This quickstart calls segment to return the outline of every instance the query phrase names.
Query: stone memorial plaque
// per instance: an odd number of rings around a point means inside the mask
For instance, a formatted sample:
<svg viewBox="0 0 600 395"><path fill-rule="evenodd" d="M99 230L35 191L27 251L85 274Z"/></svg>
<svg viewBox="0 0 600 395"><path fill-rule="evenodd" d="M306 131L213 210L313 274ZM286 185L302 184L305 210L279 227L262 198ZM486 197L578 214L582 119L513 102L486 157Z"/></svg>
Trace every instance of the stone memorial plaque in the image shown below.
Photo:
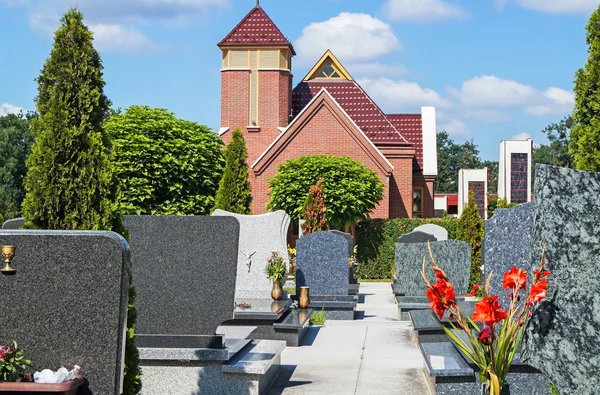
<svg viewBox="0 0 600 395"><path fill-rule="evenodd" d="M510 270L513 265L518 268L529 269L528 259L531 247L534 203L530 202L508 209L496 209L493 217L485 222L485 233L483 249L484 281L493 270L492 280L490 284L490 294L500 295L500 302L503 307L507 307L509 302L507 295L509 291L502 288L503 274Z"/></svg>
<svg viewBox="0 0 600 395"><path fill-rule="evenodd" d="M434 235L420 231L416 231L416 230L402 235L398 238L397 243L425 243L429 241L433 242L438 240Z"/></svg>
<svg viewBox="0 0 600 395"><path fill-rule="evenodd" d="M425 286L421 273L424 257L428 280L435 281L427 243L396 243L395 255L399 290L406 296L425 296ZM453 284L457 296L467 292L471 265L471 244L466 242L453 240L447 240L430 243L434 257L439 267L444 270Z"/></svg>
<svg viewBox="0 0 600 395"><path fill-rule="evenodd" d="M538 266L542 249L546 247L547 269L551 271L547 299L535 312L525 334L523 346L523 360L546 374L562 394L595 395L600 387L600 376L597 371L600 364L600 211L600 173L590 173L537 164L535 183L535 204L533 226L533 240L529 262L532 267Z"/></svg>
<svg viewBox="0 0 600 395"><path fill-rule="evenodd" d="M311 297L317 295L348 295L348 245L345 237L326 231L319 231L298 239L296 248L297 254L296 258L297 264L296 281L297 295L300 295L300 286L309 286Z"/></svg>
<svg viewBox="0 0 600 395"><path fill-rule="evenodd" d="M418 231L426 233L432 235L439 241L443 241L448 240L448 231L444 228L438 225L432 224L424 224L414 229L414 231Z"/></svg>
<svg viewBox="0 0 600 395"><path fill-rule="evenodd" d="M25 357L31 360L33 370L51 369L56 370L63 366L70 370L76 364L82 366L82 373L89 381L91 391L96 394L121 394L130 266L128 245L124 238L114 232L66 231L1 230L0 235L0 245L12 245L16 247L13 265L17 274L10 276L0 275L1 298L0 311L1 322L0 344L7 344L14 340L24 349Z"/></svg>
<svg viewBox="0 0 600 395"><path fill-rule="evenodd" d="M287 246L287 235L290 222L290 218L283 210L263 215L242 215L231 213L221 210L215 210L212 216L224 216L236 218L240 224L239 248L236 285L236 301L247 299L271 298L272 283L267 278L265 268L272 251L278 251L285 261L289 262Z"/></svg>
<svg viewBox="0 0 600 395"><path fill-rule="evenodd" d="M23 218L16 218L5 221L3 225L2 224L2 229L10 229L14 230L19 229L21 228L25 221L25 219Z"/></svg>
<svg viewBox="0 0 600 395"><path fill-rule="evenodd" d="M208 343L206 347L218 346L212 337L220 323L233 319L235 304L234 297L238 250L239 223L237 219L228 217L190 216L124 216L124 224L130 235L130 242L138 316L135 335L143 335L144 341L139 347L152 347L152 336L205 336Z"/></svg>

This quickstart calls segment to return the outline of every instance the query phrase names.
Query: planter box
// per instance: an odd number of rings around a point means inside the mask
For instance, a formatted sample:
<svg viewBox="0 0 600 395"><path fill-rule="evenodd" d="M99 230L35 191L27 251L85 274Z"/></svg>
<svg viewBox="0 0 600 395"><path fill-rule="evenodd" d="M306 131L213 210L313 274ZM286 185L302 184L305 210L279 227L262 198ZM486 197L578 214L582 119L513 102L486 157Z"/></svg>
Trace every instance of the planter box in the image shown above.
<svg viewBox="0 0 600 395"><path fill-rule="evenodd" d="M64 383L56 384L46 384L26 382L0 382L0 394L17 394L46 395L77 395L80 388L85 382L83 376L79 375L74 379Z"/></svg>

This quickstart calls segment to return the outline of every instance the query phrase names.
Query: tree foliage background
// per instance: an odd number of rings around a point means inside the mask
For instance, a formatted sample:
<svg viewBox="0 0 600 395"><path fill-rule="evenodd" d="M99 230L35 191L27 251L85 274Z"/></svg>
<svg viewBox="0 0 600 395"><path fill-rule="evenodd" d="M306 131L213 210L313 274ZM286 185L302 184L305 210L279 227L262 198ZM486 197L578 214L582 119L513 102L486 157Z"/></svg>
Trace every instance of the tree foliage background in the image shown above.
<svg viewBox="0 0 600 395"><path fill-rule="evenodd" d="M471 270L469 284L469 289L481 279L481 272L482 242L484 234L484 222L478 212L473 191L470 191L468 202L464 209L462 214L457 223L457 239L471 243Z"/></svg>
<svg viewBox="0 0 600 395"><path fill-rule="evenodd" d="M315 186L311 186L305 202L304 209L303 207L305 221L302 225L303 234L306 235L323 230L327 230L327 225L326 210L324 204L323 188L322 187L324 180L320 179Z"/></svg>
<svg viewBox="0 0 600 395"><path fill-rule="evenodd" d="M476 144L472 140L461 144L456 144L445 130L437 134L438 176L434 183L434 189L436 193L458 193L458 174L460 169L474 169L481 168L481 161L479 157L479 150Z"/></svg>
<svg viewBox="0 0 600 395"><path fill-rule="evenodd" d="M0 214L5 219L11 219L21 216L22 211L21 207L25 194L24 181L27 171L26 164L26 160L30 152L34 140L33 135L30 130L30 122L36 115L33 113L22 113L18 114L9 114L5 116L0 116Z"/></svg>
<svg viewBox="0 0 600 395"><path fill-rule="evenodd" d="M319 180L323 179L323 192L327 218L329 225L333 228L340 228L346 225L351 225L360 220L368 217L382 199L384 185L379 179L377 173L369 169L362 164L347 157L339 157L326 155L302 156L288 161L280 166L275 177L269 180L270 190L270 200L267 206L268 210L285 210L293 220L302 219L304 214L303 210L307 195L311 186L316 185Z"/></svg>
<svg viewBox="0 0 600 395"><path fill-rule="evenodd" d="M215 200L215 204L212 211L219 209L238 214L248 215L252 214L251 206L252 200L251 189L251 185L249 181L249 167L246 161L248 154L246 144L241 130L237 129L233 133L231 141L224 150L225 166Z"/></svg>
<svg viewBox="0 0 600 395"><path fill-rule="evenodd" d="M116 176L121 180L123 195L122 204L122 214L153 215L207 215L213 207L224 164L221 139L207 127L193 122L177 119L174 114L164 109L157 109L146 106L132 106L122 113L111 116L104 126L112 138L115 149Z"/></svg>

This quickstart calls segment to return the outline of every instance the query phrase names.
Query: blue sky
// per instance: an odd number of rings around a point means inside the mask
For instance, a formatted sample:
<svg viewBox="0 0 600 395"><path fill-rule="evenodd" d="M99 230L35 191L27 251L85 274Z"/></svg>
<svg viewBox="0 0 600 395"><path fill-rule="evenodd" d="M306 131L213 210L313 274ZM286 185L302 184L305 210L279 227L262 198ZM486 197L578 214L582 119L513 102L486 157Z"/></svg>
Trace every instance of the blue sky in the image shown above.
<svg viewBox="0 0 600 395"><path fill-rule="evenodd" d="M484 159L498 160L500 140L531 136L536 143L544 143L543 128L550 123L560 120L572 110L574 72L584 64L587 56L584 27L590 14L598 5L597 0L261 0L261 5L295 46L298 52L293 68L296 84L329 47L385 112L418 112L422 105L437 106L438 130L447 130L456 141L475 140ZM52 38L61 14L78 3L95 35L95 44L102 54L105 68L106 92L116 108L140 105L167 108L181 118L201 122L218 131L220 115L220 52L216 45L255 4L254 0L0 0L0 114L22 109L33 110L37 86L34 80L50 52Z"/></svg>

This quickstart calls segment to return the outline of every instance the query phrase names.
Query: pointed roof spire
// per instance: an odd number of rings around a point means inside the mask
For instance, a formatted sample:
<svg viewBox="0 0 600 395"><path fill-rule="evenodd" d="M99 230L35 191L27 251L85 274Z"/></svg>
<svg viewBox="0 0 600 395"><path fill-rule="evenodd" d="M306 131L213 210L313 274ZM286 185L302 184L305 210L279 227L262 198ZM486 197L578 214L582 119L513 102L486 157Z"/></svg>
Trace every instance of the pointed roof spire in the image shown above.
<svg viewBox="0 0 600 395"><path fill-rule="evenodd" d="M252 46L288 46L294 56L296 54L291 43L282 33L272 20L261 7L259 1L257 0L257 4L218 45L220 47L230 47L241 46L245 47Z"/></svg>

